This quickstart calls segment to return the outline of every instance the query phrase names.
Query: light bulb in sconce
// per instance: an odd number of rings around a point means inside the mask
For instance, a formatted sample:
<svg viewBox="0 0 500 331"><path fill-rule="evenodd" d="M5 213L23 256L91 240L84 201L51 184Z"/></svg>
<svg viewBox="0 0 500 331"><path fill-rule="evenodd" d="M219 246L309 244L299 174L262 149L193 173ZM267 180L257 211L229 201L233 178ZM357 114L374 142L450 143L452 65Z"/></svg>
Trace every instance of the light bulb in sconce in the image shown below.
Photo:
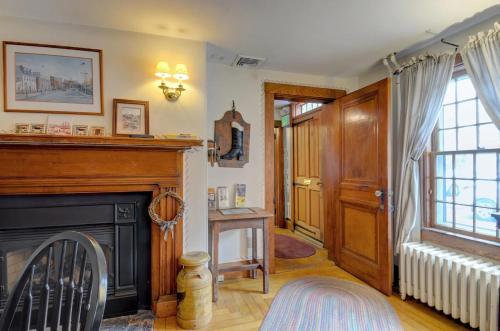
<svg viewBox="0 0 500 331"><path fill-rule="evenodd" d="M170 70L170 68L167 62L160 61L156 66L156 71L155 75L163 79L171 77Z"/></svg>
<svg viewBox="0 0 500 331"><path fill-rule="evenodd" d="M189 79L188 72L186 65L182 64L177 64L175 68L175 72L173 76L176 79L180 81L186 80Z"/></svg>
<svg viewBox="0 0 500 331"><path fill-rule="evenodd" d="M177 101L185 89L182 84L182 80L186 80L189 78L187 69L184 64L180 64L176 65L175 70L173 77L178 80L178 86L168 86L171 84L166 81L166 79L172 77L168 63L162 61L157 64L155 76L162 78L161 83L158 87L162 90L165 97L168 101Z"/></svg>

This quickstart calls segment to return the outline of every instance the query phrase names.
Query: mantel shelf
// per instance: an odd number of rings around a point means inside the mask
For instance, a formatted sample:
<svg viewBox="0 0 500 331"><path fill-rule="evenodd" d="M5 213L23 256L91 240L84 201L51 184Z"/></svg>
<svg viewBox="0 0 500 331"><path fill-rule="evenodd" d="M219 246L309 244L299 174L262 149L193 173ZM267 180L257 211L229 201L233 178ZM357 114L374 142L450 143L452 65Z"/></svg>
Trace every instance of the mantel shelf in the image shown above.
<svg viewBox="0 0 500 331"><path fill-rule="evenodd" d="M179 139L159 139L139 138L117 137L96 137L86 136L84 137L70 136L40 135L28 134L23 135L17 134L0 134L0 146L23 146L66 147L94 147L113 148L151 149L174 150L184 150L199 146L203 146L203 140Z"/></svg>

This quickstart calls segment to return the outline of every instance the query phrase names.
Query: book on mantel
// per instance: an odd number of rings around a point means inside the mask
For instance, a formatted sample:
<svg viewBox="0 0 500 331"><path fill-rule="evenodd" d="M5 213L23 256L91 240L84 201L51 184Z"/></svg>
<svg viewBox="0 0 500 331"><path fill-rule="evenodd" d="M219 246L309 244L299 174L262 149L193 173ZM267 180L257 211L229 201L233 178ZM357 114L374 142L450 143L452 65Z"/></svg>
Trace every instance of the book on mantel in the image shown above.
<svg viewBox="0 0 500 331"><path fill-rule="evenodd" d="M197 140L199 139L196 135L190 134L181 133L177 134L164 134L159 136L160 139L180 139L193 140Z"/></svg>

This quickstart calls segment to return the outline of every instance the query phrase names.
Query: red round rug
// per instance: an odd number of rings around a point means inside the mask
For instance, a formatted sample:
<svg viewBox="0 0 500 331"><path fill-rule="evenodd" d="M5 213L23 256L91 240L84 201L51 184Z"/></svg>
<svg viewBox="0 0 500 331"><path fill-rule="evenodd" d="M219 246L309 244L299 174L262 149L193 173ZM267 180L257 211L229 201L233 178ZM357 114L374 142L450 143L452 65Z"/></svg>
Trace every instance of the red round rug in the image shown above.
<svg viewBox="0 0 500 331"><path fill-rule="evenodd" d="M308 257L314 255L316 251L314 247L309 244L286 235L275 234L275 256L279 258L289 259L302 258Z"/></svg>

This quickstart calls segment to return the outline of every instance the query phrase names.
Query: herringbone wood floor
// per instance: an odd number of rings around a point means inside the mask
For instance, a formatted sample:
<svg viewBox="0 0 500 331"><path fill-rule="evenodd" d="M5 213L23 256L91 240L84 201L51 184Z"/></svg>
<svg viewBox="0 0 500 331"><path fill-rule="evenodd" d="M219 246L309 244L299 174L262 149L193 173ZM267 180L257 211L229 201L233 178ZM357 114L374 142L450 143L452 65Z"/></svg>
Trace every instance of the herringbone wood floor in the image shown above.
<svg viewBox="0 0 500 331"><path fill-rule="evenodd" d="M290 260L276 259L277 273L270 276L270 293L262 295L262 280L244 279L228 280L219 286L219 301L213 305L213 320L205 330L232 330L241 331L258 329L274 297L282 286L290 281L307 276L331 276L362 283L358 279L336 266L326 258L326 250L318 249L314 256L307 258ZM425 305L412 300L403 301L396 295L387 298L399 316L406 331L414 331L437 330L441 331L452 330L468 330L463 325L448 318ZM155 320L155 330L182 330L176 324L174 317ZM284 230L278 230L277 233L292 234Z"/></svg>

